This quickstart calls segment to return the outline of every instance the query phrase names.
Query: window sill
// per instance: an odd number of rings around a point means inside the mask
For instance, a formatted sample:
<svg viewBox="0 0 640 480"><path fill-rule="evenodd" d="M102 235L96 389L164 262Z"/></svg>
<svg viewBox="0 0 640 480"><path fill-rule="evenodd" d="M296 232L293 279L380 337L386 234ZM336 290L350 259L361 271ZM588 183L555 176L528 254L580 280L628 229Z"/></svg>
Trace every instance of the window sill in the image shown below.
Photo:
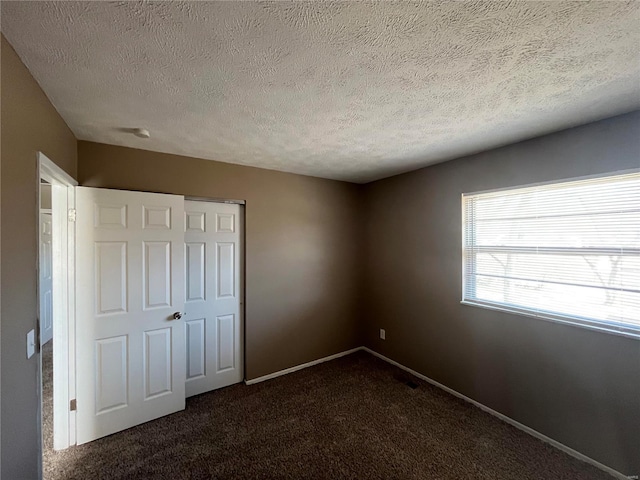
<svg viewBox="0 0 640 480"><path fill-rule="evenodd" d="M603 333L611 334L640 340L640 328L626 327L568 317L564 317L547 314L542 313L538 314L516 308L511 308L507 306L468 300L462 300L460 303L464 305L508 313L546 321L583 328Z"/></svg>

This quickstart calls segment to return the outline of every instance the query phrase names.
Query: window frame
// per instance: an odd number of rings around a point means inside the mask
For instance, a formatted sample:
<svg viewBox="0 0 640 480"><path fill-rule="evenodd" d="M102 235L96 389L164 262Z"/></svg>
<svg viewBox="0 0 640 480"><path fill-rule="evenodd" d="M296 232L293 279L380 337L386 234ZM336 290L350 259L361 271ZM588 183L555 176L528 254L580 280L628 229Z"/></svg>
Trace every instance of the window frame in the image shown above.
<svg viewBox="0 0 640 480"><path fill-rule="evenodd" d="M471 192L461 194L461 252L461 274L462 298L460 302L462 305L481 308L540 320L583 328L599 332L617 335L640 340L640 327L615 322L611 322L573 315L565 315L550 311L539 310L535 311L529 308L503 304L496 302L465 298L468 277L467 273L466 248L467 219L465 198L485 194L567 183L584 180L597 179L640 173L640 168L635 168L587 176L564 178L550 181ZM512 247L505 247L506 251ZM519 250L527 250L526 247ZM551 246L550 251L555 250Z"/></svg>

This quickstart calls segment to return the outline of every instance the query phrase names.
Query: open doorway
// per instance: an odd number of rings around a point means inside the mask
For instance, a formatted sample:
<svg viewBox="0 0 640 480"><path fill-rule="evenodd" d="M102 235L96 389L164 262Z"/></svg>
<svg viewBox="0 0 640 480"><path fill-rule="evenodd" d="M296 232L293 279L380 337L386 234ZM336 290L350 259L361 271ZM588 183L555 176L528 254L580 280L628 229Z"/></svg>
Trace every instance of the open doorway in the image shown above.
<svg viewBox="0 0 640 480"><path fill-rule="evenodd" d="M41 429L42 437L41 450L43 455L75 444L75 417L71 402L75 394L74 346L75 314L74 304L75 286L74 262L75 256L75 225L74 221L76 181L43 154L38 152L37 164L38 228L38 294L41 392Z"/></svg>
<svg viewBox="0 0 640 480"><path fill-rule="evenodd" d="M39 330L42 373L42 415L42 438L43 452L53 449L53 247L52 242L53 238L52 219L52 185L46 181L41 179L39 190L40 196L39 227L39 274L38 278L39 284L38 290L39 298Z"/></svg>

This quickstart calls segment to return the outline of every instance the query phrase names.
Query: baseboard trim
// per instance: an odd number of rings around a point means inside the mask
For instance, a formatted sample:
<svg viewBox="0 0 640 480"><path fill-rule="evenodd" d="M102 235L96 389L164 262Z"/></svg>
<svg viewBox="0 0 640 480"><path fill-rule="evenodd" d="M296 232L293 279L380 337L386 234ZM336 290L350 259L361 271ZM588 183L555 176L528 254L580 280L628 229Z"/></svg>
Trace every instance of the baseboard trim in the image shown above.
<svg viewBox="0 0 640 480"><path fill-rule="evenodd" d="M322 363L336 359L353 353L361 350L365 347L357 347L355 348L325 357L292 367L249 380L245 380L245 385L252 385L288 374Z"/></svg>
<svg viewBox="0 0 640 480"><path fill-rule="evenodd" d="M591 465L621 480L629 480L629 477L555 440L511 418L444 385L381 354L367 347L361 347L361 349L431 384L469 403L528 434L562 451L575 458Z"/></svg>
<svg viewBox="0 0 640 480"><path fill-rule="evenodd" d="M360 351L365 351L431 384L475 406L485 412L554 447L575 458L591 465L607 473L620 480L627 480L634 477L629 477L545 435L489 407L446 386L367 347L361 346L332 355L249 380L245 380L245 385L252 385L272 379L332 360Z"/></svg>

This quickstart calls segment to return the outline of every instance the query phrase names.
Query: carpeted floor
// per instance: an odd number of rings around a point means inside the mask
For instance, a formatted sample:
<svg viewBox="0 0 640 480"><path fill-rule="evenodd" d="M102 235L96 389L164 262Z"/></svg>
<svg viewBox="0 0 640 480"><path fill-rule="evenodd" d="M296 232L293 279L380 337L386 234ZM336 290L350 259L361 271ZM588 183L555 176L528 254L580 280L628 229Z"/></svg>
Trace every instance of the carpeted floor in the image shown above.
<svg viewBox="0 0 640 480"><path fill-rule="evenodd" d="M238 385L188 399L186 410L85 445L60 452L45 451L45 480L72 479L384 479L442 479L585 480L614 478L504 423L472 406L364 352L358 353L252 386Z"/></svg>
<svg viewBox="0 0 640 480"><path fill-rule="evenodd" d="M47 453L52 451L53 445L53 342L52 340L42 346L41 352L42 358L42 397L43 401L42 408L42 421L43 449L45 453L44 461L46 461Z"/></svg>

